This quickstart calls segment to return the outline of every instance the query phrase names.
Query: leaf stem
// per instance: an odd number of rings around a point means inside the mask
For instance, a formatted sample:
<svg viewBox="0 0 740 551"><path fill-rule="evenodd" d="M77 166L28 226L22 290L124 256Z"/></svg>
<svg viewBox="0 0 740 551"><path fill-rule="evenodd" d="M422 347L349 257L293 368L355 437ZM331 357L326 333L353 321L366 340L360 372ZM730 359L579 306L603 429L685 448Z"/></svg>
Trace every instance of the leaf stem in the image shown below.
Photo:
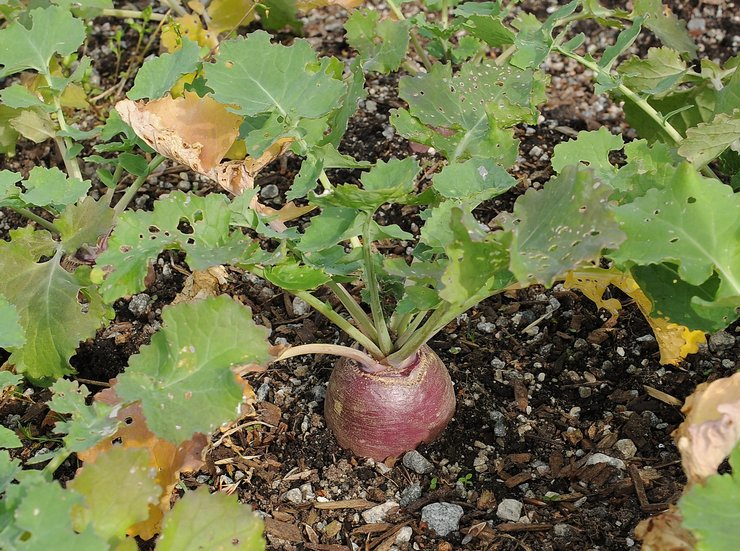
<svg viewBox="0 0 740 551"><path fill-rule="evenodd" d="M322 169L319 175L319 180L323 187L325 191L329 192L334 190L334 186L333 185L329 179L325 171Z"/></svg>
<svg viewBox="0 0 740 551"><path fill-rule="evenodd" d="M55 472L64 462L70 456L72 452L64 448L58 455L54 456L44 468L42 472L45 478L51 481Z"/></svg>
<svg viewBox="0 0 740 551"><path fill-rule="evenodd" d="M416 314L414 317L403 331L401 331L394 344L394 349L399 349L403 346L419 327L428 313L428 311L426 310Z"/></svg>
<svg viewBox="0 0 740 551"><path fill-rule="evenodd" d="M66 169L69 176L82 181L83 179L80 167L76 155L70 157L69 150L74 146L71 138L55 136L54 139L62 157ZM57 120L60 130L67 132L68 129L61 105L59 96L53 93L53 101L56 112ZM49 84L51 81L50 74L44 76Z"/></svg>
<svg viewBox="0 0 740 551"><path fill-rule="evenodd" d="M425 323L418 330L410 331L407 341L399 348L387 357L387 361L392 364L396 364L406 359L414 353L434 335L438 331L437 326L449 311L450 306L441 306L431 314Z"/></svg>
<svg viewBox="0 0 740 551"><path fill-rule="evenodd" d="M367 354L357 349L341 345L314 343L290 347L276 357L273 362L281 361L293 357L310 354L326 354L348 358L353 360L360 364L362 370L369 373L374 373L382 371L388 367L381 364L376 360Z"/></svg>
<svg viewBox="0 0 740 551"><path fill-rule="evenodd" d="M423 48L415 32L411 29L410 34L410 38L414 49L421 61L427 71L430 71L432 67L432 62ZM396 2L396 0L387 0L387 4L398 20L405 20L406 18Z"/></svg>
<svg viewBox="0 0 740 551"><path fill-rule="evenodd" d="M327 283L327 287L332 291L339 300L356 323L359 329L367 336L375 342L378 338L378 334L371 320L365 312L354 298L341 283L332 281Z"/></svg>
<svg viewBox="0 0 740 551"><path fill-rule="evenodd" d="M130 18L135 19L148 19L154 21L163 21L167 16L167 14L151 13L149 15L145 15L143 11L126 9L103 9L100 15L104 17Z"/></svg>
<svg viewBox="0 0 740 551"><path fill-rule="evenodd" d="M371 232L372 216L368 215L364 225L363 236L364 276L366 286L370 295L370 303L373 322L378 334L378 344L384 355L389 354L392 350L392 343L383 312L375 270L375 266L372 251L372 243L370 238Z"/></svg>
<svg viewBox="0 0 740 551"><path fill-rule="evenodd" d="M138 177L126 191L120 200L119 200L114 209L117 215L121 214L132 200L142 185L155 169L165 160L164 156L158 154L148 163L146 173Z"/></svg>
<svg viewBox="0 0 740 551"><path fill-rule="evenodd" d="M22 207L11 207L14 211L29 219L45 229L58 236L60 233L59 229L51 222L46 220L40 216L34 213L30 210Z"/></svg>

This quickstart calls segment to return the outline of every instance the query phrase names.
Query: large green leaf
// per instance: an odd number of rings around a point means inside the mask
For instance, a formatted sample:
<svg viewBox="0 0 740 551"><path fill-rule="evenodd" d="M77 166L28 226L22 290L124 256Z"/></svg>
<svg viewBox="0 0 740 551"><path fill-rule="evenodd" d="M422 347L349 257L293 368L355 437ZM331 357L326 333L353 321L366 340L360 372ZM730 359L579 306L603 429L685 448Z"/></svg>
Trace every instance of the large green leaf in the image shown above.
<svg viewBox="0 0 740 551"><path fill-rule="evenodd" d="M618 66L617 71L625 85L644 94L650 94L659 96L667 92L682 82L688 70L686 64L677 51L664 47L659 48L650 48L645 57L634 56Z"/></svg>
<svg viewBox="0 0 740 551"><path fill-rule="evenodd" d="M0 295L0 348L19 347L25 343L25 337L16 308L3 297Z"/></svg>
<svg viewBox="0 0 740 551"><path fill-rule="evenodd" d="M678 18L670 9L665 7L660 0L634 0L634 14L638 16L646 16L645 25L668 47L683 53L687 53L692 57L696 57L697 47L688 33L686 23Z"/></svg>
<svg viewBox="0 0 740 551"><path fill-rule="evenodd" d="M49 169L37 166L30 170L28 179L23 181L23 185L27 190L22 194L22 198L27 204L42 207L52 207L59 210L66 206L74 203L85 195L90 187L90 181L82 181L72 178L68 178L65 173L57 168Z"/></svg>
<svg viewBox="0 0 740 551"><path fill-rule="evenodd" d="M99 238L109 232L113 227L116 212L109 205L106 199L95 200L91 197L86 197L77 203L69 206L65 209L55 223L60 232L63 247L66 252L72 253L84 245L95 246Z"/></svg>
<svg viewBox="0 0 740 551"><path fill-rule="evenodd" d="M263 522L251 511L249 506L240 504L235 496L230 496L220 492L209 494L208 488L202 487L195 491L186 493L174 506L172 510L165 518L162 532L156 546L156 551L196 551L208 549L210 551L263 551L266 545L262 537Z"/></svg>
<svg viewBox="0 0 740 551"><path fill-rule="evenodd" d="M173 53L166 53L145 62L137 72L133 86L126 95L131 99L137 100L146 98L151 99L160 98L171 89L182 75L195 71L201 60L200 55L200 48L197 43L183 37L181 47Z"/></svg>
<svg viewBox="0 0 740 551"><path fill-rule="evenodd" d="M30 11L31 26L27 28L17 21L0 31L0 66L0 78L29 69L34 69L41 73L48 73L50 60L54 54L68 55L76 51L85 39L85 27L83 22L73 17L68 10L52 6L44 9L38 8Z"/></svg>
<svg viewBox="0 0 740 551"><path fill-rule="evenodd" d="M73 508L73 523L77 531L83 531L89 526L101 538L110 542L116 542L124 538L129 527L148 518L150 505L158 502L163 489L155 482L156 470L150 467L150 452L142 448L127 448L116 446L98 456L94 463L85 464L67 487L83 497L83 503Z"/></svg>
<svg viewBox="0 0 740 551"><path fill-rule="evenodd" d="M552 32L559 20L572 14L582 3L578 0L574 0L560 7L550 14L542 24L532 13L522 13L518 15L511 25L518 30L515 36L514 43L516 47L516 51L511 59L511 64L517 67L524 68L538 67L548 56L553 43Z"/></svg>
<svg viewBox="0 0 740 551"><path fill-rule="evenodd" d="M363 216L358 216L356 209L343 207L328 206L323 208L320 214L311 217L310 224L306 229L298 244L298 248L303 252L321 251L353 237L360 235L362 231Z"/></svg>
<svg viewBox="0 0 740 551"><path fill-rule="evenodd" d="M408 20L394 20L388 19L380 20L380 14L376 11L355 11L350 17L345 24L347 42L359 52L363 67L368 72L376 71L385 74L397 70L405 57L409 42L409 33L410 25Z"/></svg>
<svg viewBox="0 0 740 551"><path fill-rule="evenodd" d="M433 177L433 187L444 197L454 199L469 199L479 203L500 195L516 185L517 181L500 166L490 159L470 159L462 163L449 164L440 172Z"/></svg>
<svg viewBox="0 0 740 551"><path fill-rule="evenodd" d="M709 123L700 124L696 127L688 129L686 138L679 147L679 153L695 165L700 166L706 164L717 157L728 147L740 154L740 107L730 114L720 113Z"/></svg>
<svg viewBox="0 0 740 551"><path fill-rule="evenodd" d="M605 126L596 131L583 131L579 132L576 139L555 145L552 161L552 166L556 173L560 173L564 167L570 165L583 164L591 168L596 176L607 179L618 170L609 162L609 152L622 149L624 142L621 136L613 135Z"/></svg>
<svg viewBox="0 0 740 551"><path fill-rule="evenodd" d="M678 505L683 517L683 526L692 531L697 540L696 551L735 551L740 540L740 446L736 446L730 457L732 473L711 475L703 484L695 484L681 499Z"/></svg>
<svg viewBox="0 0 740 551"><path fill-rule="evenodd" d="M740 298L740 219L740 195L734 194L731 188L716 180L704 178L689 163L684 163L676 172L669 186L651 190L631 203L619 206L615 210L620 227L627 236L626 241L608 256L625 266L667 263L678 265L678 276L689 285L701 286L716 272L721 280L715 299L727 306L737 305Z"/></svg>
<svg viewBox="0 0 740 551"><path fill-rule="evenodd" d="M512 231L511 254L511 270L520 282L550 285L569 270L585 263L597 261L604 249L617 247L625 239L608 207L607 199L612 191L609 187L595 180L590 170L574 167L567 167L540 190L530 189L515 202L513 218L506 220L506 227Z"/></svg>
<svg viewBox="0 0 740 551"><path fill-rule="evenodd" d="M24 346L8 348L12 353L9 361L36 383L50 378L54 379L74 371L68 361L81 341L91 337L112 315L89 280L89 269L81 266L73 274L67 271L60 265L61 249L55 254L56 245L47 232L35 232L30 227L11 231L11 242L0 242L0 293L16 307L26 338ZM38 262L42 256L53 257L43 262Z"/></svg>
<svg viewBox="0 0 740 551"><path fill-rule="evenodd" d="M402 77L399 84L399 95L409 103L409 110L396 110L392 112L391 121L398 131L407 138L436 148L452 161L476 157L492 158L505 167L513 164L516 154L516 143L507 128L521 122L535 123L538 115L537 105L545 100L544 78L540 72L508 66L500 67L488 61L480 65L466 63L453 77L450 65L435 65L429 73L413 77Z"/></svg>
<svg viewBox="0 0 740 551"><path fill-rule="evenodd" d="M231 368L236 365L252 363L264 364L268 359L267 330L253 323L251 310L224 295L191 303L180 303L162 309L163 327L152 337L151 344L142 347L139 353L131 358L126 372L119 376L116 392L124 400L139 400L149 427L156 435L177 445L189 439L196 433L210 433L222 424L236 419L239 415L239 405L242 401L242 386L238 384Z"/></svg>
<svg viewBox="0 0 740 551"><path fill-rule="evenodd" d="M265 113L275 113L288 118L317 118L327 114L334 108L345 91L345 84L329 73L330 60L326 57L319 62L313 49L306 40L297 40L289 47L271 43L269 34L263 31L257 31L245 37L226 41L221 44L214 63L206 64L204 68L208 86L214 91L214 97L223 103L234 106L237 113L253 116Z"/></svg>
<svg viewBox="0 0 740 551"><path fill-rule="evenodd" d="M608 183L615 189L615 194L611 197L618 198L620 203L628 202L645 194L652 189L660 188L670 185L681 159L674 150L665 144L656 142L650 146L646 140L636 140L624 145L624 152L628 162L618 170L616 174L608 179Z"/></svg>

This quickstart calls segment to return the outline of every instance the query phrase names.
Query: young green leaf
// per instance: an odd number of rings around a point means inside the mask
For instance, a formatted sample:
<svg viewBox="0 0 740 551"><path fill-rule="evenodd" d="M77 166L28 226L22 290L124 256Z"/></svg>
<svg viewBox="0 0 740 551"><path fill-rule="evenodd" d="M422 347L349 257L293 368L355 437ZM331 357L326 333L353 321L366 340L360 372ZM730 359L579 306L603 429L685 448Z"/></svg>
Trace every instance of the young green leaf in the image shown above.
<svg viewBox="0 0 740 551"><path fill-rule="evenodd" d="M42 74L49 74L49 62L54 54L67 55L75 52L85 39L85 27L83 22L75 18L69 11L59 7L52 7L32 9L29 13L31 24L27 29L19 22L14 22L0 32L0 78L5 77L29 69L33 69Z"/></svg>
<svg viewBox="0 0 740 551"><path fill-rule="evenodd" d="M495 197L507 191L516 185L517 181L500 166L490 159L470 159L462 163L449 164L433 177L433 187L445 198L470 200L478 203Z"/></svg>
<svg viewBox="0 0 740 551"><path fill-rule="evenodd" d="M0 99L4 105L13 108L21 109L30 108L37 108L51 113L55 110L53 106L46 103L37 95L21 84L14 84L0 91Z"/></svg>
<svg viewBox="0 0 740 551"><path fill-rule="evenodd" d="M687 138L681 143L678 152L696 166L703 166L718 156L729 147L734 151L740 153L740 109L736 109L730 114L720 113L710 123L702 124L687 130Z"/></svg>
<svg viewBox="0 0 740 551"><path fill-rule="evenodd" d="M522 69L538 67L548 56L553 43L552 32L561 19L571 15L581 4L580 0L574 0L552 12L544 22L540 23L534 15L527 13L520 14L511 25L520 31L516 33L514 43L516 47L516 51L511 59L511 64Z"/></svg>
<svg viewBox="0 0 740 551"><path fill-rule="evenodd" d="M82 532L89 527L102 539L114 544L125 538L127 530L131 526L148 518L150 505L158 502L162 490L155 480L156 470L149 466L149 453L146 449L127 448L119 446L99 455L94 463L84 465L67 487L83 497L83 502L74 506L72 510L73 524L77 532Z"/></svg>
<svg viewBox="0 0 740 551"><path fill-rule="evenodd" d="M181 303L164 308L162 314L163 328L153 336L150 344L142 347L139 353L131 358L126 372L119 376L116 392L124 400L140 400L149 428L160 437L177 445L191 438L194 433L210 433L220 425L238 417L243 395L241 386L231 368L236 365L252 363L262 364L268 360L267 329L255 325L250 310L224 295L191 303Z"/></svg>
<svg viewBox="0 0 740 551"><path fill-rule="evenodd" d="M21 195L26 204L43 207L51 207L57 210L61 210L66 206L74 203L85 195L90 186L90 181L82 181L72 178L68 178L65 173L57 168L46 168L37 166L30 170L28 179L22 182L27 191Z"/></svg>
<svg viewBox="0 0 740 551"><path fill-rule="evenodd" d="M0 294L6 297L16 308L27 340L23 346L10 348L11 353L10 363L15 364L18 371L23 372L31 379L37 382L74 372L68 361L80 342L93 336L98 328L112 315L89 280L88 274L89 270L81 267L71 274L60 265L61 249L55 253L56 244L47 232L35 232L28 227L11 232L11 242L0 242L0 271L5 275L0 281ZM53 257L43 262L38 262L42 256Z"/></svg>
<svg viewBox="0 0 740 551"><path fill-rule="evenodd" d="M617 168L609 162L609 152L622 149L624 142L621 136L611 134L607 128L602 127L597 131L580 131L576 139L561 143L555 146L552 161L553 170L559 174L566 166L571 165L583 164L591 168L596 176L607 181L617 172Z"/></svg>
<svg viewBox="0 0 740 551"><path fill-rule="evenodd" d="M311 218L310 224L301 237L297 246L300 251L304 252L321 251L356 236L362 233L362 217L358 217L354 208L328 206L323 208L321 213Z"/></svg>
<svg viewBox="0 0 740 551"><path fill-rule="evenodd" d="M408 20L397 20L385 19L380 22L380 14L376 11L365 10L367 11L355 11L350 17L345 24L347 42L359 52L363 67L368 72L378 72L384 74L397 70L403 61L408 48L410 24Z"/></svg>
<svg viewBox="0 0 740 551"><path fill-rule="evenodd" d="M679 508L683 516L683 525L692 531L697 540L697 551L734 551L740 538L740 445L737 445L730 457L731 474L716 474L708 478L704 484L696 484L679 500Z"/></svg>
<svg viewBox="0 0 740 551"><path fill-rule="evenodd" d="M109 232L114 225L115 211L109 205L106 199L95 200L91 197L86 197L77 203L69 206L65 209L55 223L60 232L63 250L72 254L84 245L95 246L99 238Z"/></svg>
<svg viewBox="0 0 740 551"><path fill-rule="evenodd" d="M70 452L78 453L88 450L106 438L114 434L119 424L112 407L98 401L93 401L91 405L87 405L86 401L90 393L86 387L74 381L59 379L52 385L51 390L53 394L52 398L48 403L51 410L64 415L69 415L68 419L57 422L54 428L54 433L64 435L65 446Z"/></svg>
<svg viewBox="0 0 740 551"><path fill-rule="evenodd" d="M668 92L683 82L688 71L686 64L681 58L678 52L665 47L649 49L646 57L633 56L628 60L618 66L617 71L625 85L644 94L648 94L660 96Z"/></svg>
<svg viewBox="0 0 740 551"><path fill-rule="evenodd" d="M202 487L195 491L186 493L174 506L171 512L165 518L163 529L156 546L156 551L195 551L201 549L208 549L214 551L264 551L265 543L262 537L262 522L247 506L239 504L235 496L229 496L221 492L209 494L208 488Z"/></svg>
<svg viewBox="0 0 740 551"><path fill-rule="evenodd" d="M563 277L565 272L585 263L597 261L605 248L615 248L625 239L608 207L607 199L611 193L611 189L595 180L591 171L576 167L567 167L539 191L531 189L518 199L514 207L513 219L504 218L505 227L512 231L511 254L511 270L520 282L550 285L559 277Z"/></svg>
<svg viewBox="0 0 740 551"><path fill-rule="evenodd" d="M265 268L264 276L267 280L281 288L290 291L296 291L313 290L331 280L330 276L322 269L305 265L301 265L293 261L290 261Z"/></svg>
<svg viewBox="0 0 740 551"><path fill-rule="evenodd" d="M646 16L645 25L668 47L683 53L687 53L692 57L696 57L697 48L687 31L686 23L678 18L670 9L664 6L660 0L634 0L634 16Z"/></svg>
<svg viewBox="0 0 740 551"><path fill-rule="evenodd" d="M169 92L182 75L195 71L201 60L199 44L183 37L181 47L173 53L165 53L160 56L146 61L141 67L136 74L133 87L127 92L127 97L134 100L160 98Z"/></svg>
<svg viewBox="0 0 740 551"><path fill-rule="evenodd" d="M23 444L15 432L4 426L0 426L0 448L18 448L23 447Z"/></svg>

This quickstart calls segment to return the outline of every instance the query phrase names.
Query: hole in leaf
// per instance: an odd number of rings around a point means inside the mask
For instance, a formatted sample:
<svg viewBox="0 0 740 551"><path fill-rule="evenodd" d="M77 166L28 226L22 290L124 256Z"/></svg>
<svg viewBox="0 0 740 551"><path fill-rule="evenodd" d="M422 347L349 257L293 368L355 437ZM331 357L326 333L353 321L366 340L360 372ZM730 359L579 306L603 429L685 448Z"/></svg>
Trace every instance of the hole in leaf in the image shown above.
<svg viewBox="0 0 740 551"><path fill-rule="evenodd" d="M688 204L692 204L696 202L696 199L697 198L689 196L691 197L688 197L687 202Z"/></svg>
<svg viewBox="0 0 740 551"><path fill-rule="evenodd" d="M673 244L674 243L678 242L679 240L679 238L675 237L672 238L668 241Z"/></svg>

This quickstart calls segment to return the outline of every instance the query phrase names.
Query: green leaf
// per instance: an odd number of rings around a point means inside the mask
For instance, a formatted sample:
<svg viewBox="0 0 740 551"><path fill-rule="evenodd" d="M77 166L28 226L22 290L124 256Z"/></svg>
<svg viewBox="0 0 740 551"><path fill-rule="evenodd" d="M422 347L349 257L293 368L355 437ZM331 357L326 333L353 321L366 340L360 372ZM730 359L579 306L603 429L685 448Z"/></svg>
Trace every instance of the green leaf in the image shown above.
<svg viewBox="0 0 740 551"><path fill-rule="evenodd" d="M57 422L54 428L55 434L64 435L64 441L66 449L75 453L86 451L115 433L118 427L118 421L112 413L113 407L98 401L94 401L88 406L86 402L90 394L87 388L74 381L60 379L52 385L51 390L53 394L52 398L48 403L51 410L64 415L69 415L68 419Z"/></svg>
<svg viewBox="0 0 740 551"><path fill-rule="evenodd" d="M89 529L81 533L75 533L72 524L70 510L81 503L82 497L74 492L62 490L58 482L54 482L31 485L27 490L15 513L16 526L23 531L13 543L16 550L71 549L78 551L107 551L110 547Z"/></svg>
<svg viewBox="0 0 740 551"><path fill-rule="evenodd" d="M619 169L615 175L608 179L608 183L616 190L612 198L618 198L620 203L632 202L636 197L644 196L651 189L664 187L670 184L681 161L675 150L660 142L649 145L646 140L635 140L625 145L624 152L627 158L627 163Z"/></svg>
<svg viewBox="0 0 740 551"><path fill-rule="evenodd" d="M30 11L31 26L27 28L16 21L0 31L0 63L3 67L0 71L0 78L20 72L27 69L33 69L43 74L49 74L49 62L54 54L67 55L75 52L85 39L85 27L83 22L74 18L69 11L58 7L50 7L43 9L39 8Z"/></svg>
<svg viewBox="0 0 740 551"><path fill-rule="evenodd" d="M482 40L492 47L500 47L515 43L515 34L503 24L500 5L493 2L467 2L457 7L452 12L462 20L461 25L469 34Z"/></svg>
<svg viewBox="0 0 740 551"><path fill-rule="evenodd" d="M730 457L731 474L716 474L710 477L702 484L695 484L680 500L678 506L683 517L683 526L691 530L697 540L696 551L734 551L740 538L740 446L736 446Z"/></svg>
<svg viewBox="0 0 740 551"><path fill-rule="evenodd" d="M164 250L178 249L185 252L188 265L195 270L203 270L211 266L222 264L236 264L249 258L254 251L255 243L239 231L231 232L229 226L232 216L227 198L223 195L213 194L202 197L183 193L178 191L156 201L153 211L127 211L120 216L115 229L108 241L108 249L101 254L97 266L112 269L101 286L101 293L107 302L142 291L149 264ZM181 229L180 222L187 222L192 232L187 233Z"/></svg>
<svg viewBox="0 0 740 551"><path fill-rule="evenodd" d="M22 178L20 174L6 170L2 170L0 173L0 207L21 207L25 206L25 202L20 198L21 190L16 184L21 181Z"/></svg>
<svg viewBox="0 0 740 551"><path fill-rule="evenodd" d="M3 426L0 426L0 448L16 448L23 447L23 444L14 431L7 428Z"/></svg>
<svg viewBox="0 0 740 551"><path fill-rule="evenodd" d="M150 505L159 501L162 489L155 480L156 472L150 465L150 453L147 449L137 448L125 448L117 446L101 454L94 463L85 464L68 486L83 497L83 503L72 510L74 525L77 531L83 531L89 526L101 538L112 543L124 538L129 527L148 518Z"/></svg>
<svg viewBox="0 0 740 551"><path fill-rule="evenodd" d="M716 300L737 303L740 298L740 224L740 195L734 194L731 188L714 179L703 178L690 164L684 163L676 172L669 185L661 189L654 189L630 203L614 209L621 228L628 238L610 257L626 266L668 263L677 264L679 277L690 285L701 286L716 272L721 280Z"/></svg>
<svg viewBox="0 0 740 551"><path fill-rule="evenodd" d="M715 113L729 113L740 106L740 72L735 70L730 78L718 92Z"/></svg>
<svg viewBox="0 0 740 551"><path fill-rule="evenodd" d="M688 69L685 62L681 59L680 54L674 50L665 47L649 49L646 57L633 56L628 60L618 66L617 71L625 85L635 90L639 90L641 94L663 95L684 81Z"/></svg>
<svg viewBox="0 0 740 551"><path fill-rule="evenodd" d="M662 5L661 0L634 0L634 14L638 16L646 16L645 25L668 47L683 53L687 53L692 57L696 57L697 48L687 31L686 23L678 18L670 9Z"/></svg>
<svg viewBox="0 0 740 551"><path fill-rule="evenodd" d="M0 348L19 347L25 343L25 337L16 308L5 299L4 297L0 296Z"/></svg>
<svg viewBox="0 0 740 551"><path fill-rule="evenodd" d="M514 178L492 160L486 159L470 159L462 163L446 165L441 172L433 176L433 186L443 197L457 199L469 199L480 202L493 198L505 192L515 186L517 182Z"/></svg>
<svg viewBox="0 0 740 551"><path fill-rule="evenodd" d="M328 73L330 61L327 57L319 62L310 44L304 40L297 40L289 47L271 43L269 34L263 31L256 31L245 37L222 42L214 63L206 64L204 68L208 85L214 90L214 97L220 102L234 106L237 113L250 116L266 113L275 113L287 118L318 118L330 112L339 101L345 90L345 84Z"/></svg>
<svg viewBox="0 0 740 551"><path fill-rule="evenodd" d="M26 192L21 196L27 204L43 207L52 207L59 210L77 201L86 194L90 186L90 181L82 181L72 178L68 178L65 173L57 168L48 169L37 165L30 171L28 179L23 182Z"/></svg>
<svg viewBox="0 0 740 551"><path fill-rule="evenodd" d="M345 79L347 90L341 101L340 107L332 111L329 117L329 121L331 130L321 141L322 144L332 144L335 148L339 146L340 142L346 131L349 121L357 110L360 100L367 98L367 92L364 87L365 82L365 78L360 59L356 58L350 65L350 73Z"/></svg>
<svg viewBox="0 0 740 551"><path fill-rule="evenodd" d="M303 23L297 16L296 0L263 0L260 4L256 4L256 9L260 16L260 21L264 29L272 31L279 31L289 25L297 34L301 34Z"/></svg>
<svg viewBox="0 0 740 551"><path fill-rule="evenodd" d="M6 491L8 486L18 475L22 470L20 466L20 460L16 459L11 459L9 453L3 450L0 450L0 494ZM2 506L0 503L0 519L2 512Z"/></svg>
<svg viewBox="0 0 740 551"><path fill-rule="evenodd" d="M41 143L56 135L56 130L48 114L34 110L23 110L18 112L18 115L9 121L10 126L16 131L26 138L36 143Z"/></svg>
<svg viewBox="0 0 740 551"><path fill-rule="evenodd" d="M568 271L585 263L598 261L604 248L616 248L625 238L608 208L607 199L611 192L609 187L595 181L591 171L569 166L540 190L530 189L515 202L513 219L506 222L505 227L512 231L511 256L511 270L521 283L540 283L548 286Z"/></svg>
<svg viewBox="0 0 740 551"><path fill-rule="evenodd" d="M578 0L574 0L552 12L543 23L539 22L535 16L529 13L521 13L512 24L519 32L515 34L515 41L516 51L510 61L512 65L523 69L538 67L548 56L553 43L552 32L559 20L572 14L582 3Z"/></svg>
<svg viewBox="0 0 740 551"><path fill-rule="evenodd" d="M331 280L330 276L322 269L312 267L305 265L301 265L293 261L289 261L275 266L265 267L264 278L277 286L288 291L297 291L312 290L326 283Z"/></svg>
<svg viewBox="0 0 740 551"><path fill-rule="evenodd" d="M359 52L365 71L386 74L399 68L405 57L408 48L410 24L408 20L398 20L385 19L380 22L380 14L376 11L364 10L366 11L355 11L349 18L345 24L347 42Z"/></svg>
<svg viewBox="0 0 740 551"><path fill-rule="evenodd" d="M255 325L250 309L239 304L227 296L223 295L191 303L179 303L162 310L163 327L152 337L151 343L141 348L139 353L131 358L126 372L119 376L116 393L124 400L139 400L149 427L156 435L177 445L191 438L194 433L212 433L218 426L238 418L243 388L238 384L231 368L237 365L252 363L264 364L269 358L266 328Z"/></svg>
<svg viewBox="0 0 740 551"><path fill-rule="evenodd" d="M113 227L116 212L108 205L108 201L104 198L97 201L91 197L85 197L76 204L68 206L62 213L55 223L60 232L63 248L66 252L73 253L84 245L96 246L99 238L107 234Z"/></svg>
<svg viewBox="0 0 740 551"><path fill-rule="evenodd" d="M734 151L740 153L740 109L735 109L730 115L723 113L717 115L710 123L700 124L696 127L687 129L687 136L679 147L679 153L695 165L702 166L716 158L729 147Z"/></svg>
<svg viewBox="0 0 740 551"><path fill-rule="evenodd" d="M622 149L624 142L621 136L611 134L606 127L602 127L597 131L583 131L579 132L576 139L561 143L555 146L552 161L553 170L558 174L567 166L581 163L591 168L597 177L607 179L618 171L609 161L609 152Z"/></svg>
<svg viewBox="0 0 740 551"><path fill-rule="evenodd" d="M201 60L199 44L183 36L181 47L173 53L166 53L152 59L147 60L140 68L136 74L133 87L127 92L127 97L134 100L145 99L157 99L163 97L175 84L182 75L190 73L196 70Z"/></svg>
<svg viewBox="0 0 740 551"><path fill-rule="evenodd" d="M615 43L605 49L598 63L601 68L609 72L613 64L619 56L625 52L634 42L641 30L641 26L644 20L643 16L632 19L632 25L620 32Z"/></svg>
<svg viewBox="0 0 740 551"><path fill-rule="evenodd" d="M12 386L16 386L20 384L23 379L20 375L12 373L9 371L0 371L0 390L3 390Z"/></svg>
<svg viewBox="0 0 740 551"><path fill-rule="evenodd" d="M174 506L172 510L165 518L162 531L156 546L156 551L195 551L206 549L213 551L263 551L266 545L262 537L263 523L247 505L239 504L235 495L229 496L221 492L209 494L208 488L202 487L195 491L186 493Z"/></svg>
<svg viewBox="0 0 740 551"><path fill-rule="evenodd" d="M436 148L451 161L462 160L473 157L491 158L503 166L510 166L515 161L517 146L509 130L502 130L522 122L536 122L538 114L537 105L544 100L544 78L540 73L508 66L499 67L492 63L486 62L480 65L464 63L460 72L453 76L449 65L435 65L429 73L413 77L402 77L399 84L399 95L409 103L409 110L394 110L390 119L400 134L410 139Z"/></svg>
<svg viewBox="0 0 740 551"><path fill-rule="evenodd" d="M297 246L300 251L305 252L320 251L361 234L363 217L358 215L357 211L351 208L327 206L323 208L321 213L311 218L310 223L301 237Z"/></svg>
<svg viewBox="0 0 740 551"><path fill-rule="evenodd" d="M0 104L0 153L7 155L11 155L15 152L16 142L19 134L12 126L11 121L19 115L19 111Z"/></svg>
<svg viewBox="0 0 740 551"><path fill-rule="evenodd" d="M442 252L454 239L454 237L450 230L454 222L453 217L453 210L457 209L462 212L462 222L465 227L474 227L477 222L472 214L472 210L477 206L478 202L472 200L464 201L449 200L441 203L437 206L424 212L423 215L425 222L421 229L420 241L438 252Z"/></svg>
<svg viewBox="0 0 740 551"><path fill-rule="evenodd" d="M0 294L6 297L16 308L27 340L23 346L8 348L12 352L9 362L36 382L74 372L68 361L81 341L90 338L112 315L88 279L89 268L81 267L71 274L60 265L61 249L54 255L55 243L47 232L35 232L30 227L10 232L11 242L0 242L0 271L5 275L0 281ZM53 256L45 262L38 262L42 256ZM29 247L29 243L37 243L33 248Z"/></svg>
<svg viewBox="0 0 740 551"><path fill-rule="evenodd" d="M47 105L43 100L24 86L20 84L14 84L0 91L0 99L6 106L19 109L32 108L38 108L52 113L55 109L52 105Z"/></svg>

